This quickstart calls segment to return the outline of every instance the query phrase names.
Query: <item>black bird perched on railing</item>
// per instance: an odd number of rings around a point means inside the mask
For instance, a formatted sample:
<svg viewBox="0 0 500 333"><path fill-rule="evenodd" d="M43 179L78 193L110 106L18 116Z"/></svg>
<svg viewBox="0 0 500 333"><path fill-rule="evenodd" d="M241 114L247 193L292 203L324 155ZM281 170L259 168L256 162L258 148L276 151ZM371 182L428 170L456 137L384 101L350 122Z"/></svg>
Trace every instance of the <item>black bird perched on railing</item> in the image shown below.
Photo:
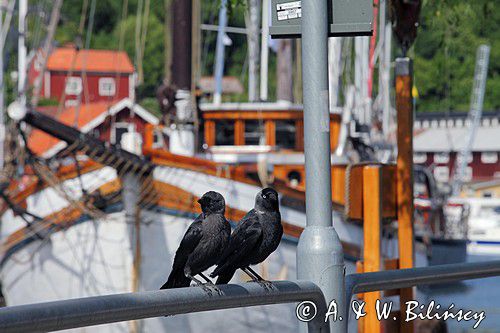
<svg viewBox="0 0 500 333"><path fill-rule="evenodd" d="M172 269L167 281L161 288L162 289L189 287L191 280L203 287L206 291L211 292L209 286L214 285L202 272L217 263L228 243L231 232L231 228L229 222L224 218L225 208L225 201L222 194L212 191L206 193L198 200L202 209L202 213L195 219L186 232L176 252ZM208 283L206 285L194 276L199 275Z"/></svg>
<svg viewBox="0 0 500 333"><path fill-rule="evenodd" d="M270 188L266 188L258 193L255 200L255 207L244 216L231 235L229 243L220 260L216 269L212 272L211 277L218 276L216 284L223 284L229 282L237 269L242 269L246 273L256 282L263 284L267 290L271 287L270 283L266 281L248 266L258 264L264 261L270 254L276 250L281 240L283 234L283 230L279 208L278 193L274 190Z"/></svg>

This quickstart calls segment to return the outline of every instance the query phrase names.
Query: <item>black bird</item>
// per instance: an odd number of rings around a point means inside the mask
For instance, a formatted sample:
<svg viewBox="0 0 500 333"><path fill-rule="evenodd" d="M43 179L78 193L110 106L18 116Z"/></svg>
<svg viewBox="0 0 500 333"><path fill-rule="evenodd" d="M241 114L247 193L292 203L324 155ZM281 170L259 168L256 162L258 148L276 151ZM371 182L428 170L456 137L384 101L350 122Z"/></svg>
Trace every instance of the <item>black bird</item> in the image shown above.
<svg viewBox="0 0 500 333"><path fill-rule="evenodd" d="M231 232L230 225L224 216L225 210L225 201L222 194L212 191L206 193L198 200L202 209L202 213L195 219L186 232L176 252L172 269L167 281L160 289L164 289L188 287L191 281L207 289L195 276L200 275L210 286L212 283L202 272L217 263L224 250L228 243Z"/></svg>
<svg viewBox="0 0 500 333"><path fill-rule="evenodd" d="M270 254L276 250L281 240L283 234L283 230L279 208L278 194L274 189L266 188L258 193L255 200L255 207L244 216L233 232L230 238L229 243L216 268L210 276L214 277L218 276L216 284L221 284L228 283L237 269L241 269L247 273L255 282L263 283L268 290L269 282L267 282L248 266L258 264L264 261Z"/></svg>

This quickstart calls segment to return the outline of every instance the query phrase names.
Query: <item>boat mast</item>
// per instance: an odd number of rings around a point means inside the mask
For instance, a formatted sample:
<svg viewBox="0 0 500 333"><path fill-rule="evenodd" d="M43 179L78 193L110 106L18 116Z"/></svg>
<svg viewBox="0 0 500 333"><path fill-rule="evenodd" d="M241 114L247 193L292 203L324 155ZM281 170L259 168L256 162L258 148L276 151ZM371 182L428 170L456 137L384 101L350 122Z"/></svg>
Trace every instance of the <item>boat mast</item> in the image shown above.
<svg viewBox="0 0 500 333"><path fill-rule="evenodd" d="M390 135L390 123L392 114L391 111L392 110L390 96L390 92L391 50L392 28L390 22L387 22L386 16L387 6L386 0L381 0L380 4L379 37L380 38L379 43L382 43L382 47L379 65L379 93L381 97L382 111L382 131L385 139L388 139Z"/></svg>
<svg viewBox="0 0 500 333"><path fill-rule="evenodd" d="M224 38L225 36L225 30L227 23L227 0L222 0L220 10L219 8L219 13L218 30L216 47L215 80L215 87L213 99L213 104L221 104L223 74L224 70L225 52Z"/></svg>
<svg viewBox="0 0 500 333"><path fill-rule="evenodd" d="M59 21L60 11L62 4L62 0L55 0L52 9L50 21L46 38L43 48L42 53L42 59L41 70L35 80L33 86L33 94L31 104L34 108L38 105L42 84L43 79L47 62L51 48L52 43L57 25ZM20 90L24 92L24 89ZM18 75L21 77L21 74Z"/></svg>
<svg viewBox="0 0 500 333"><path fill-rule="evenodd" d="M342 45L343 37L330 37L328 40L328 60L329 82L329 106L330 112L333 112L338 105L339 87L342 65Z"/></svg>
<svg viewBox="0 0 500 333"><path fill-rule="evenodd" d="M259 31L260 0L248 0L249 8L248 12L245 16L246 25L248 30L247 38L248 42L249 73L248 80L248 95L249 101L254 102L258 100L258 80L259 42L260 29Z"/></svg>
<svg viewBox="0 0 500 333"><path fill-rule="evenodd" d="M18 29L19 33L18 38L18 94L21 105L26 106L26 99L25 88L27 69L26 61L27 55L27 50L25 41L26 33L26 18L28 7L28 0L19 0L19 6L18 11L19 15L18 24Z"/></svg>
<svg viewBox="0 0 500 333"><path fill-rule="evenodd" d="M292 68L293 64L292 57L292 43L291 39L280 39L278 43L277 60L277 92L276 96L277 101L286 101L293 102L293 89Z"/></svg>
<svg viewBox="0 0 500 333"><path fill-rule="evenodd" d="M262 0L262 26L261 49L261 56L260 79L260 101L267 101L268 97L268 61L269 49L268 45L269 35L269 0Z"/></svg>
<svg viewBox="0 0 500 333"><path fill-rule="evenodd" d="M3 57L4 51L3 53L4 46L3 39L0 42L0 172L4 171L3 170L4 164L4 148L5 134L6 134L5 130L4 117L4 68ZM0 34L3 34L3 8L4 7L0 6ZM4 179L0 179L2 181Z"/></svg>
<svg viewBox="0 0 500 333"><path fill-rule="evenodd" d="M453 176L452 191L452 196L458 196L462 188L462 185L465 180L465 171L468 163L468 159L471 153L473 144L477 130L481 120L486 83L489 62L490 46L486 45L480 45L477 51L476 63L471 100L470 109L466 123L468 126L465 142L458 152L455 165L455 172Z"/></svg>
<svg viewBox="0 0 500 333"><path fill-rule="evenodd" d="M355 107L357 119L362 125L369 125L370 121L369 114L369 104L368 87L369 57L369 46L370 38L363 36L361 37L354 37L355 49L355 83L357 98L354 99L357 101Z"/></svg>

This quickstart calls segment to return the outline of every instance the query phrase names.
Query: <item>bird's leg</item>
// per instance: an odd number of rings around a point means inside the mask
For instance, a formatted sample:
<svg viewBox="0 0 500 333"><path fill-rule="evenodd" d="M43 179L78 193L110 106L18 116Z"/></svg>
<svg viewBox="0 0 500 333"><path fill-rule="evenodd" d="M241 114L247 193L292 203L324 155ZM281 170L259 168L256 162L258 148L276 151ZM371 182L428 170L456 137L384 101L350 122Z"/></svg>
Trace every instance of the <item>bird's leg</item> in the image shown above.
<svg viewBox="0 0 500 333"><path fill-rule="evenodd" d="M252 281L256 282L258 281L258 277L257 277L251 273L248 269L248 267L246 268L242 268L242 269L252 280Z"/></svg>
<svg viewBox="0 0 500 333"><path fill-rule="evenodd" d="M189 273L185 273L186 278L187 277L197 284L197 286L202 288L209 296L212 296L212 289L204 284L203 282L193 276Z"/></svg>
<svg viewBox="0 0 500 333"><path fill-rule="evenodd" d="M209 284L213 284L213 282L209 279L202 273L199 273L200 276Z"/></svg>
<svg viewBox="0 0 500 333"><path fill-rule="evenodd" d="M199 275L208 282L204 283L200 280L196 278L189 273L185 273L186 277L187 277L197 284L197 286L202 288L209 296L213 296L213 292L215 292L220 295L223 295L222 291L218 288L207 278L201 273Z"/></svg>
<svg viewBox="0 0 500 333"><path fill-rule="evenodd" d="M272 283L271 282L264 279L251 268L249 267L247 267L243 269L253 280L253 281L258 283L262 286L268 291L272 290L274 287Z"/></svg>
<svg viewBox="0 0 500 333"><path fill-rule="evenodd" d="M202 273L199 273L199 275L206 281L206 285L205 283L204 286L213 290L219 294L219 295L223 295L223 292L209 279Z"/></svg>

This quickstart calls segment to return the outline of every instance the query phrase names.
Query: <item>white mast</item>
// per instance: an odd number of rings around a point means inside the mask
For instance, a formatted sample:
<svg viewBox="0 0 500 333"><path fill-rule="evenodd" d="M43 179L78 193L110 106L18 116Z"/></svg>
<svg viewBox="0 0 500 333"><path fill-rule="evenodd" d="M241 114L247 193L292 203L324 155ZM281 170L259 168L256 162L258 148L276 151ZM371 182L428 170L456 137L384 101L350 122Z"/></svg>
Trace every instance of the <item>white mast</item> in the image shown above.
<svg viewBox="0 0 500 333"><path fill-rule="evenodd" d="M4 78L3 50L4 43L2 42L0 45L0 173L3 169L4 165L4 148L5 135L4 112ZM0 4L0 32L3 32L3 8Z"/></svg>
<svg viewBox="0 0 500 333"><path fill-rule="evenodd" d="M370 40L369 37L355 37L355 86L357 95L355 109L359 123L365 125L370 123L369 115L370 99L368 95L368 88L367 84L368 80L369 64L369 44Z"/></svg>
<svg viewBox="0 0 500 333"><path fill-rule="evenodd" d="M390 22L386 22L386 0L380 0L380 16L379 33L380 39L379 43L382 43L382 46L379 64L379 94L381 98L382 114L382 130L383 134L386 139L390 136L391 105L390 94L391 48L392 28Z"/></svg>
<svg viewBox="0 0 500 333"><path fill-rule="evenodd" d="M467 162L472 150L472 146L475 139L476 132L481 120L486 83L489 61L490 49L490 45L480 45L477 51L476 62L472 92L471 96L470 109L466 123L468 127L464 145L460 149L457 155L455 171L453 178L452 189L452 195L455 196L459 195L464 181L465 181L465 171L467 166Z"/></svg>
<svg viewBox="0 0 500 333"><path fill-rule="evenodd" d="M217 37L216 49L215 70L215 86L213 100L214 104L221 104L222 88L222 84L224 68L225 46L224 44L225 30L227 22L227 0L222 0L221 5L219 12L218 32Z"/></svg>
<svg viewBox="0 0 500 333"><path fill-rule="evenodd" d="M24 106L26 103L25 85L26 81L27 69L26 61L27 57L27 51L25 42L26 30L26 18L28 7L27 0L19 0L19 18L18 22L19 24L18 31L19 29L18 46L18 93L20 102Z"/></svg>
<svg viewBox="0 0 500 333"><path fill-rule="evenodd" d="M268 97L268 59L269 49L268 45L269 35L269 0L262 0L262 28L261 51L261 56L260 79L260 99L263 101L267 101Z"/></svg>
<svg viewBox="0 0 500 333"><path fill-rule="evenodd" d="M328 55L329 87L329 106L330 112L334 111L338 105L339 88L339 84L341 73L342 64L341 66L342 44L342 37L330 37L328 41Z"/></svg>

